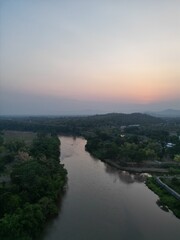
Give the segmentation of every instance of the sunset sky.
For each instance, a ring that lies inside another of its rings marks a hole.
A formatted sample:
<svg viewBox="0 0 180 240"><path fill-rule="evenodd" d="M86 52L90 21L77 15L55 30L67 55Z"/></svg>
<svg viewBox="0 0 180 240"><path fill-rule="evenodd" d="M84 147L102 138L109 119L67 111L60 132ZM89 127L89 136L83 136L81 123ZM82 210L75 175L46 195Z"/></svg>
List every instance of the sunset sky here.
<svg viewBox="0 0 180 240"><path fill-rule="evenodd" d="M180 0L174 0L87 0L31 0L27 1L21 0L0 0L0 114L87 114L117 111L122 112L150 111L162 110L168 108L180 109Z"/></svg>

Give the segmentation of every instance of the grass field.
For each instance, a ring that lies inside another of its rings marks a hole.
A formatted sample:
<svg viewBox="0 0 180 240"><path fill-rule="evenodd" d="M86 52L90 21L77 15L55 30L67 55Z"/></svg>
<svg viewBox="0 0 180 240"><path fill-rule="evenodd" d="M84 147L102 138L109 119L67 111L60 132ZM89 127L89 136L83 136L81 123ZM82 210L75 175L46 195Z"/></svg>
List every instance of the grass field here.
<svg viewBox="0 0 180 240"><path fill-rule="evenodd" d="M7 142L15 140L21 140L25 141L26 144L29 145L31 144L33 140L36 136L36 133L32 132L28 132L16 131L3 131L4 137L5 142Z"/></svg>

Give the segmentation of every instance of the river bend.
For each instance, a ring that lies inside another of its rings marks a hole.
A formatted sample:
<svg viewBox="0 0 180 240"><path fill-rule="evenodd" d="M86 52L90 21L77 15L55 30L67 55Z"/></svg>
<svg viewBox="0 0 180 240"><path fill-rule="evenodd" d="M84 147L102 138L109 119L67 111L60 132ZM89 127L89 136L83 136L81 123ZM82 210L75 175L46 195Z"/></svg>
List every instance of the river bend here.
<svg viewBox="0 0 180 240"><path fill-rule="evenodd" d="M85 149L86 140L81 138L65 137L60 137L61 143L61 161L68 170L68 184L66 192L61 201L60 212L57 218L52 221L46 228L43 239L46 240L180 240L180 221L170 212L165 212L159 208L156 202L158 198L154 193L147 188L141 175L135 175L117 170L107 165L99 160L92 157Z"/></svg>

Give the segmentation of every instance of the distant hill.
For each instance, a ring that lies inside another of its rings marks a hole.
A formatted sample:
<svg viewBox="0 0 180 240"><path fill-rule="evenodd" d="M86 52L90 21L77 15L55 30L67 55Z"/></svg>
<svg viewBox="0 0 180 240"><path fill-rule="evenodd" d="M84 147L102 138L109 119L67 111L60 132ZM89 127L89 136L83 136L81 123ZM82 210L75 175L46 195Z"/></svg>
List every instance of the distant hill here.
<svg viewBox="0 0 180 240"><path fill-rule="evenodd" d="M145 112L148 114L152 116L159 117L166 117L171 118L180 117L180 110L168 109L165 110L157 112Z"/></svg>
<svg viewBox="0 0 180 240"><path fill-rule="evenodd" d="M155 124L161 123L164 121L160 118L154 117L146 114L138 113L127 114L121 113L108 113L108 114L88 116L83 116L59 117L61 116L51 117L44 116L38 117L13 117L9 118L9 117L0 118L0 130L12 130L35 131L52 131L64 133L70 133L79 131L83 129L85 130L90 129L101 127L111 126L118 127L124 125L135 125L140 124L138 125Z"/></svg>
<svg viewBox="0 0 180 240"><path fill-rule="evenodd" d="M120 113L107 113L109 114L96 115L87 117L86 120L87 121L97 121L101 122L101 124L105 123L109 125L125 125L142 124L146 124L161 123L162 121L162 119L153 116L147 115L149 114L135 113L128 114Z"/></svg>

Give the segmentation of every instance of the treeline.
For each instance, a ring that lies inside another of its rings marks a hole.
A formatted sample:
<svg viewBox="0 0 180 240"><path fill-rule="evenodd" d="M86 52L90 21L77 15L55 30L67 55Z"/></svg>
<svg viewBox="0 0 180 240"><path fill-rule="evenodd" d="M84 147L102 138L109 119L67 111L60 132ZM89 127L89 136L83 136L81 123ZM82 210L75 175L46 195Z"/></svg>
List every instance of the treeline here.
<svg viewBox="0 0 180 240"><path fill-rule="evenodd" d="M151 140L144 139L135 135L123 136L125 135L118 134L114 136L110 135L110 136L105 138L104 134L102 133L96 132L96 136L88 137L87 142L86 149L96 157L102 159L108 159L114 161L119 162L124 166L129 162L135 162L140 163L145 160L159 160L162 156L162 152L163 150L161 145L151 139Z"/></svg>
<svg viewBox="0 0 180 240"><path fill-rule="evenodd" d="M25 143L24 141L20 140L9 141L5 142L4 139L3 135L4 134L0 133L0 174L4 172L6 170L6 166L10 165L11 164L16 161L17 157L20 152L28 152L28 148Z"/></svg>
<svg viewBox="0 0 180 240"><path fill-rule="evenodd" d="M93 155L98 158L102 160L106 160L106 159L118 162L123 166L125 166L130 163L141 163L147 161L161 161L167 159L175 159L178 155L180 151L180 141L178 136L170 136L168 132L160 129L151 129L147 127L138 126L140 127L127 127L121 131L118 129L110 129L98 130L93 133L86 136L87 140L86 149ZM167 148L166 145L169 141L173 143L173 147Z"/></svg>
<svg viewBox="0 0 180 240"><path fill-rule="evenodd" d="M136 113L130 114L114 113L109 114L99 115L90 116L58 117L4 117L0 118L0 130L7 130L30 131L36 131L53 132L55 133L81 135L86 131L90 131L93 129L98 129L102 127L119 127L123 125L138 124L146 125L151 124L159 124L163 122L163 120L155 117L150 116L146 114Z"/></svg>
<svg viewBox="0 0 180 240"><path fill-rule="evenodd" d="M59 161L59 139L55 136L42 134L38 134L29 148L22 158L17 159L18 157L13 150L12 152L16 158L16 164L13 165L10 174L10 181L5 181L0 183L0 240L12 240L16 239L21 240L30 240L36 238L42 230L48 218L58 213L58 211L56 203L59 195L65 184L66 180L67 172Z"/></svg>

